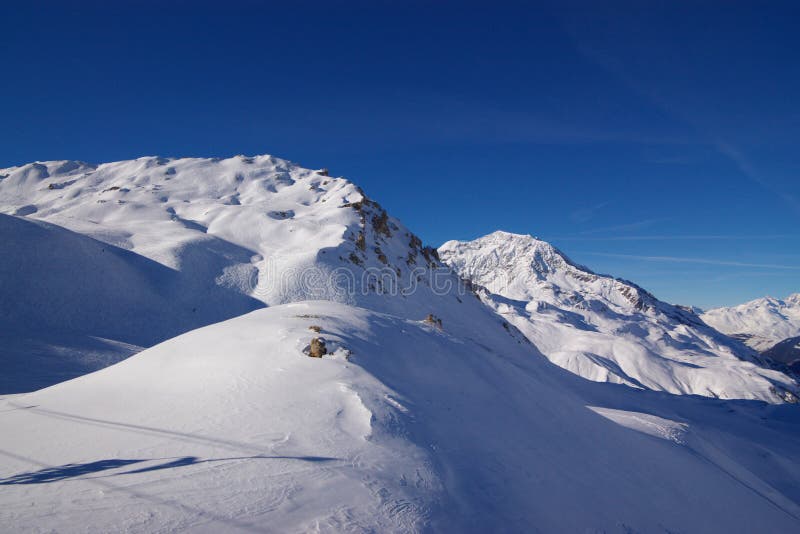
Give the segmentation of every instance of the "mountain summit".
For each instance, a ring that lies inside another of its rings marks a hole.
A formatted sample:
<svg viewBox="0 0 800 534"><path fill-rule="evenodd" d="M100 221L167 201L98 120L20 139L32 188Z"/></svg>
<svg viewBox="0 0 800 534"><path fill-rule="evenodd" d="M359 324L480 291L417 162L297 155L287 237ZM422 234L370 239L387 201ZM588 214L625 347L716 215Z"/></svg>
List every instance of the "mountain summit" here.
<svg viewBox="0 0 800 534"><path fill-rule="evenodd" d="M0 235L5 236L0 263L0 298L16 305L0 311L0 327L14 336L0 336L10 363L0 382L1 393L34 389L99 368L175 335L261 307L305 300L328 300L353 304L417 320L432 313L451 324L461 321L463 307L478 307L474 299L460 298L465 292L460 280L441 264L436 253L349 180L268 155L225 158L173 158L147 157L98 165L75 161L37 162L0 171ZM35 353L38 365L25 364Z"/></svg>
<svg viewBox="0 0 800 534"><path fill-rule="evenodd" d="M711 309L701 315L705 322L722 332L740 338L747 344L757 350L762 351L766 350L782 340L793 337L800 336L800 293L795 293L783 299L778 299L770 297L759 298L736 306Z"/></svg>
<svg viewBox="0 0 800 534"><path fill-rule="evenodd" d="M596 273L575 263L551 244L530 236L498 231L473 241L449 241L439 248L440 257L460 275L479 288L482 299L509 322L518 328L553 362L585 378L674 393L702 395L723 398L749 398L769 401L796 400L797 385L791 378L773 369L754 351L710 328L690 310L663 302L633 283Z"/></svg>

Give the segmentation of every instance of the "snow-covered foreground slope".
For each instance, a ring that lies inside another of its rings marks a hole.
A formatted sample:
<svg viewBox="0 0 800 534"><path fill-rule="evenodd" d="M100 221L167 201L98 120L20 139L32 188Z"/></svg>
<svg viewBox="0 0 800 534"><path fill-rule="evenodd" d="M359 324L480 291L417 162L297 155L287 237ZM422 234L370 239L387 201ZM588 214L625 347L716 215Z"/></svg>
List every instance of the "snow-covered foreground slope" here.
<svg viewBox="0 0 800 534"><path fill-rule="evenodd" d="M800 292L781 300L769 297L758 299L733 307L712 309L700 315L704 321L718 330L727 334L738 337L751 347L761 352L768 350L779 342L788 338L800 336Z"/></svg>
<svg viewBox="0 0 800 534"><path fill-rule="evenodd" d="M0 367L0 393L31 391L105 367L141 349L189 330L243 314L263 306L259 301L236 292L189 278L182 273L126 250L103 243L48 223L0 214Z"/></svg>
<svg viewBox="0 0 800 534"><path fill-rule="evenodd" d="M800 530L800 420L795 406L682 397L588 382L549 364L537 351L470 307L459 324L434 325L333 302L306 302L272 307L179 336L101 371L33 393L0 399L0 524L13 531L106 532L220 531L313 532L417 531L504 532L790 532ZM315 334L324 337L332 354L318 360L302 352Z"/></svg>
<svg viewBox="0 0 800 534"><path fill-rule="evenodd" d="M461 282L439 264L435 253L346 179L332 177L271 156L237 157L226 159L198 158L171 159L151 157L99 165L70 161L43 162L0 170L0 212L22 218L3 217L9 239L0 242L0 268L15 274L2 277L2 295L5 317L35 326L23 336L16 331L0 338L3 372L26 354L39 353L37 360L17 368L10 392L53 383L65 377L63 360L76 361L90 349L101 355L93 358L95 362L108 362L176 334L263 306L309 299L325 299L357 304L411 318L423 318L429 313L457 318ZM50 222L82 235L84 239L59 227L28 224L24 219ZM53 339L55 329L68 332Z"/></svg>
<svg viewBox="0 0 800 534"><path fill-rule="evenodd" d="M449 241L438 250L442 260L478 288L483 300L509 322L521 330L552 362L590 380L620 383L635 387L681 394L694 394L723 398L758 399L770 402L794 401L798 392L797 384L782 372L764 367L765 363L754 351L708 327L692 311L662 302L632 283L597 274L572 262L556 248L530 236L497 232L470 242Z"/></svg>

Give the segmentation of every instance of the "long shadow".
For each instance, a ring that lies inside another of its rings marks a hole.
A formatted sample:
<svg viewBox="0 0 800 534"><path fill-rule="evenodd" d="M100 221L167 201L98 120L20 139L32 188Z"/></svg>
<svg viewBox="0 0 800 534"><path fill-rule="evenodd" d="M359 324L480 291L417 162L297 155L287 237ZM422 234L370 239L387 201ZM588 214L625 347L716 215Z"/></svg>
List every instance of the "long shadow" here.
<svg viewBox="0 0 800 534"><path fill-rule="evenodd" d="M15 405L16 407L10 409L4 410L0 410L0 413L2 413L21 410L26 409L36 408L38 405L25 406ZM1 398L0 396L0 400L3 400L2 396Z"/></svg>
<svg viewBox="0 0 800 534"><path fill-rule="evenodd" d="M218 446L239 451L258 454L264 452L264 447L208 436L176 431L168 429L88 417L42 408L38 406L24 406L10 401L8 405L20 409L25 408L36 414L83 424L132 432L148 435L154 435L165 436L184 441Z"/></svg>
<svg viewBox="0 0 800 534"><path fill-rule="evenodd" d="M60 466L42 469L38 471L22 473L6 478L0 480L0 485L37 484L54 482L77 477L83 475L121 467L140 462L145 460L115 459L107 459L88 463L78 464L67 464Z"/></svg>
<svg viewBox="0 0 800 534"><path fill-rule="evenodd" d="M151 494L144 491L128 487L116 485L108 481L97 479L101 477L90 477L82 479L90 483L101 487L108 491L115 491L124 493L136 499L142 499L154 505L168 507L180 512L225 525L225 531L241 530L249 532L269 532L268 528L263 525L255 525L246 521L235 518L217 514L212 511L184 504L175 499ZM0 450L0 454L47 469L52 467L37 460L6 451Z"/></svg>
<svg viewBox="0 0 800 534"><path fill-rule="evenodd" d="M338 460L336 458L311 456L269 456L259 455L252 456L204 459L194 456L188 456L176 458L138 459L109 459L79 464L66 464L61 466L47 467L39 470L19 474L6 478L0 478L0 485L20 485L49 483L79 478L85 475L92 474L144 462L160 460L170 460L160 464L139 468L99 477L85 477L80 479L92 479L143 473L206 463L239 460L266 459L284 459L311 462L325 462Z"/></svg>

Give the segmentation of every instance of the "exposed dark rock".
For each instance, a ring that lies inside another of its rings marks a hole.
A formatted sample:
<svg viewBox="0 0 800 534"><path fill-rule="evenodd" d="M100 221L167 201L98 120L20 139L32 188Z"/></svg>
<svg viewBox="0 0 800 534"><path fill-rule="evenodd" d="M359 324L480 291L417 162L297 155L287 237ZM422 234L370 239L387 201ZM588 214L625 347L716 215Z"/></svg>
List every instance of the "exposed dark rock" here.
<svg viewBox="0 0 800 534"><path fill-rule="evenodd" d="M428 246L422 247L422 253L425 258L427 262L429 267L434 267L440 260L437 249Z"/></svg>
<svg viewBox="0 0 800 534"><path fill-rule="evenodd" d="M382 210L378 213L372 216L372 225L374 230L377 234L381 234L387 237L391 237L391 233L390 229L388 225L388 213L384 210Z"/></svg>
<svg viewBox="0 0 800 534"><path fill-rule="evenodd" d="M353 263L362 267L363 263L362 259L357 256L353 251L349 256L349 260Z"/></svg>
<svg viewBox="0 0 800 534"><path fill-rule="evenodd" d="M309 348L308 356L316 358L320 358L327 353L327 349L325 343L323 339L319 337L316 337L311 340Z"/></svg>
<svg viewBox="0 0 800 534"><path fill-rule="evenodd" d="M443 329L442 321L441 319L432 314L429 314L424 320L425 323L430 324L434 326L439 329Z"/></svg>

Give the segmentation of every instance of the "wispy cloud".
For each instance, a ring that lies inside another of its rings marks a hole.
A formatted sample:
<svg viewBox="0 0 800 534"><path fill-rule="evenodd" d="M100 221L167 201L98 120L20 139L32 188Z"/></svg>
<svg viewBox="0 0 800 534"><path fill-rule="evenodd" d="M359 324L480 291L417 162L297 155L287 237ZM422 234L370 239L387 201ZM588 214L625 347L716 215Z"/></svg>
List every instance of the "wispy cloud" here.
<svg viewBox="0 0 800 534"><path fill-rule="evenodd" d="M737 167L742 174L768 191L780 197L798 213L800 213L800 201L792 195L784 191L777 188L758 171L753 163L739 150L722 139L716 137L715 145L719 153L723 155Z"/></svg>
<svg viewBox="0 0 800 534"><path fill-rule="evenodd" d="M584 223L589 221L595 217L596 213L612 203L611 201L605 201L592 206L573 211L570 215L571 221L578 223Z"/></svg>
<svg viewBox="0 0 800 534"><path fill-rule="evenodd" d="M770 234L766 235L658 235L636 236L584 236L583 235L554 237L550 239L554 241L681 241L704 240L763 240L786 239L800 239L800 234Z"/></svg>
<svg viewBox="0 0 800 534"><path fill-rule="evenodd" d="M700 138L714 147L719 154L729 160L745 177L765 190L779 197L797 213L800 213L800 199L781 188L753 164L744 152L726 140L727 135L720 135L720 128L709 121L708 117L703 117L687 109L668 92L660 91L658 87L643 81L629 70L621 58L585 40L585 36L572 24L568 23L565 28L573 40L576 51L595 64L613 75L635 93L644 98L658 108L691 127Z"/></svg>
<svg viewBox="0 0 800 534"><path fill-rule="evenodd" d="M772 269L791 270L796 270L800 271L800 266L796 265L767 264L720 260L705 258L698 258L667 256L657 256L635 255L593 252L583 252L587 255L637 260L642 261L676 263L703 264L710 265Z"/></svg>
<svg viewBox="0 0 800 534"><path fill-rule="evenodd" d="M654 218L634 222L611 226L593 228L579 233L583 235L590 234L621 232L647 228L657 223L671 220L671 218Z"/></svg>
<svg viewBox="0 0 800 534"><path fill-rule="evenodd" d="M685 155L661 156L647 156L643 159L650 163L656 164L667 165L688 165L694 163L694 158L684 154Z"/></svg>

